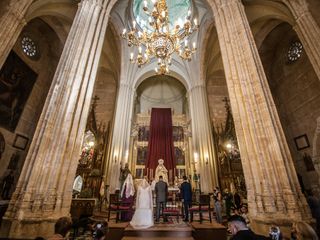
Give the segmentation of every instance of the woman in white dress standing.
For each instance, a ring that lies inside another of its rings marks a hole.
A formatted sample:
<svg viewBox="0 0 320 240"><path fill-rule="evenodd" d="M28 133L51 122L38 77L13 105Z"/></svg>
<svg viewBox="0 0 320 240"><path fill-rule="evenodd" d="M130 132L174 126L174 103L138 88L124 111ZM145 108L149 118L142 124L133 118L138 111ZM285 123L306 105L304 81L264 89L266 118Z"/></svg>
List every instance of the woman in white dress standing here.
<svg viewBox="0 0 320 240"><path fill-rule="evenodd" d="M146 179L143 179L141 183L138 187L136 201L136 208L131 223L130 221L131 226L135 229L143 229L148 228L154 225L153 216L153 202L151 186L148 183Z"/></svg>

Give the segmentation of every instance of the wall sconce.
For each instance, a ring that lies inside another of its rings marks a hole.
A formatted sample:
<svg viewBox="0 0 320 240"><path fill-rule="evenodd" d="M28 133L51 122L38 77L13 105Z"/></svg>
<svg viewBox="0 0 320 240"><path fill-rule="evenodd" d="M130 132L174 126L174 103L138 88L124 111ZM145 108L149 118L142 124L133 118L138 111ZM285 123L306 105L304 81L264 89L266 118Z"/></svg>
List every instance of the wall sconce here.
<svg viewBox="0 0 320 240"><path fill-rule="evenodd" d="M126 150L125 155L126 163L128 161L129 151L130 150Z"/></svg>
<svg viewBox="0 0 320 240"><path fill-rule="evenodd" d="M231 150L232 146L232 144L231 143L227 143L226 146L227 149Z"/></svg>
<svg viewBox="0 0 320 240"><path fill-rule="evenodd" d="M114 154L115 164L117 161L117 154Z"/></svg>
<svg viewBox="0 0 320 240"><path fill-rule="evenodd" d="M208 165L208 161L209 159L207 155L205 158L205 164Z"/></svg>

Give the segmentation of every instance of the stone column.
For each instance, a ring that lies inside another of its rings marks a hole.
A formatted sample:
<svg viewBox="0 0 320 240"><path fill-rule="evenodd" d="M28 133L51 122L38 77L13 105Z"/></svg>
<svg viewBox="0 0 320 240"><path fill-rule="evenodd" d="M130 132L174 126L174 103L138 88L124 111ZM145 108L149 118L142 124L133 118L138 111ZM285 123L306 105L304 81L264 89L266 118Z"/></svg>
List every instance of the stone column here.
<svg viewBox="0 0 320 240"><path fill-rule="evenodd" d="M301 192L293 163L277 112L257 49L241 0L215 0L210 2L213 9L227 84L241 155L242 162L246 183L249 208L253 228L257 231L264 234L268 232L268 224L273 223L289 227L292 221L300 219L310 220L310 212L305 199ZM285 236L288 232L289 228L285 228Z"/></svg>
<svg viewBox="0 0 320 240"><path fill-rule="evenodd" d="M3 16L0 16L0 43L1 41L0 48L0 70L3 65L6 59L17 40L23 28L26 24L25 15L27 11L33 0L14 0L16 1L11 1L9 5L7 10Z"/></svg>
<svg viewBox="0 0 320 240"><path fill-rule="evenodd" d="M134 96L135 90L132 84L127 81L124 75L131 76L124 73L126 72L123 68L121 75L122 75L117 98L116 111L114 121L114 123L109 160L107 178L107 182L110 187L110 193L113 193L115 190L120 188L120 184L119 180L120 174L120 167L123 166L126 160L126 152L129 151L130 138L131 122L131 118L133 110Z"/></svg>
<svg viewBox="0 0 320 240"><path fill-rule="evenodd" d="M312 158L314 165L315 168L319 176L320 176L320 117L318 117L317 120L317 125L314 133L313 142L313 149ZM316 184L320 184L318 183L313 183Z"/></svg>
<svg viewBox="0 0 320 240"><path fill-rule="evenodd" d="M320 36L320 28L311 14L308 8L308 4L306 0L281 0L287 5L291 12L294 18L296 23L293 27L297 33L301 41L319 80L320 80L320 40L319 42Z"/></svg>
<svg viewBox="0 0 320 240"><path fill-rule="evenodd" d="M218 178L217 165L215 159L213 138L213 134L210 122L209 111L208 106L207 95L205 86L201 84L201 85L192 86L189 92L192 133L193 151L199 155L199 159L195 159L192 153L191 158L198 161L195 165L198 174L200 172L200 177L201 191L208 193L213 192L213 188L218 185Z"/></svg>
<svg viewBox="0 0 320 240"><path fill-rule="evenodd" d="M82 0L70 31L45 104L20 177L15 191L13 195L3 221L1 232L1 236L12 238L22 238L40 236L46 237L53 233L53 224L60 216L69 216L72 194L72 187L78 163L81 145L85 129L100 57L108 21L108 12L106 11L108 0Z"/></svg>

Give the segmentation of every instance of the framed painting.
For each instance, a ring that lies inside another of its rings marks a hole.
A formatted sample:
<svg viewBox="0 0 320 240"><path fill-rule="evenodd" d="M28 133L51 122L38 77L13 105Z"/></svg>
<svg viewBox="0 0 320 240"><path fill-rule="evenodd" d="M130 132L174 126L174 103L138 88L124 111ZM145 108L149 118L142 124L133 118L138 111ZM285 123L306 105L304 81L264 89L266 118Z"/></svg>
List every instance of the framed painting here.
<svg viewBox="0 0 320 240"><path fill-rule="evenodd" d="M308 138L306 134L305 134L298 136L294 138L295 144L298 151L302 150L306 148L309 148L310 146L310 144Z"/></svg>
<svg viewBox="0 0 320 240"><path fill-rule="evenodd" d="M22 135L18 134L16 134L13 144L13 148L14 147L21 150L25 150L28 144L29 139L26 137Z"/></svg>
<svg viewBox="0 0 320 240"><path fill-rule="evenodd" d="M147 157L147 149L148 151L147 147L139 147L138 149L137 156L137 160L136 164L139 165L145 165L145 164Z"/></svg>

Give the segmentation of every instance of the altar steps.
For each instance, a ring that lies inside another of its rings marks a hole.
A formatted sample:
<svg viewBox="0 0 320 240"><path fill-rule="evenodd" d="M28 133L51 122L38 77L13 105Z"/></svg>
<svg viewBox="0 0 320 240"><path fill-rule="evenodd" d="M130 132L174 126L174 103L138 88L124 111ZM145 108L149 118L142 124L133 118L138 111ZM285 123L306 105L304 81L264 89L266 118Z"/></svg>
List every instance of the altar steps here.
<svg viewBox="0 0 320 240"><path fill-rule="evenodd" d="M180 238L174 237L123 237L122 240L146 240L144 239L149 240L194 240L194 238L192 237L178 237Z"/></svg>
<svg viewBox="0 0 320 240"><path fill-rule="evenodd" d="M183 223L181 224L156 224L152 227L147 229L134 229L130 226L127 227L124 232L124 236L121 240L128 240L149 239L165 240L184 239L193 240L192 233L193 230L191 226L187 224Z"/></svg>
<svg viewBox="0 0 320 240"><path fill-rule="evenodd" d="M187 223L180 221L175 221L173 222L156 224L152 227L147 229L134 229L130 226L128 222L122 223L109 222L109 230L108 234L107 239L118 240L138 240L142 239L151 240L203 240L207 239L214 240L227 240L227 234L226 227L222 225L215 222L204 222L200 224L199 222Z"/></svg>

